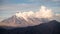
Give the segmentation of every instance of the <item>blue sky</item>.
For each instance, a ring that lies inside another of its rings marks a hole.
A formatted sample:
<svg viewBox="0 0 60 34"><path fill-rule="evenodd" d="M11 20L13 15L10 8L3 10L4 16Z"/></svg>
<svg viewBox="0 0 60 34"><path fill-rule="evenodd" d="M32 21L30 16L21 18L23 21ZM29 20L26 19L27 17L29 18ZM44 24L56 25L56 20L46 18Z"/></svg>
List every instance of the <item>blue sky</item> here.
<svg viewBox="0 0 60 34"><path fill-rule="evenodd" d="M60 15L60 0L0 0L0 19L2 19L7 18L16 13L16 11L23 11L21 12L26 11L30 11L30 10L34 11L38 11L41 5L45 6L51 9L53 9L51 10L55 13L59 13Z"/></svg>

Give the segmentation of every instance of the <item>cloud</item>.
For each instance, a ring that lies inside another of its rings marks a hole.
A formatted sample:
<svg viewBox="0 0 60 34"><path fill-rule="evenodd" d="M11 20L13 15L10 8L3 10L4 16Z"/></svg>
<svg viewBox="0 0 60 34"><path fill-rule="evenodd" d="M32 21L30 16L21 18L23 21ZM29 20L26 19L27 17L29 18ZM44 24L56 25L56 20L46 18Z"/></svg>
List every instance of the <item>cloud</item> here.
<svg viewBox="0 0 60 34"><path fill-rule="evenodd" d="M0 10L5 11L12 11L21 10L25 9L26 10L39 8L40 5L43 5L53 7L51 6L55 7L59 7L60 6L60 2L51 2L55 0L28 0L24 1L26 0L22 1L24 0L20 1L18 1L14 0L16 1L8 0L1 0L3 1L7 4L4 4L4 3L0 6ZM7 2L8 3L6 3L6 2ZM21 2L21 3L20 4L20 2Z"/></svg>
<svg viewBox="0 0 60 34"><path fill-rule="evenodd" d="M19 17L24 17L22 18L27 19L28 17L31 18L29 17L41 18L52 18L53 17L53 13L52 13L51 9L47 9L45 6L41 6L40 10L35 12L31 11L26 12L22 12L16 13L16 16Z"/></svg>
<svg viewBox="0 0 60 34"><path fill-rule="evenodd" d="M40 6L39 4L25 4L25 3L22 3L22 4L8 4L8 5L2 5L0 6L0 10L1 12L3 11L7 11L8 12L8 11L21 11L22 10L22 11L28 10L28 12L23 12L21 14L23 15L24 14L27 17L26 15L28 15L28 16L38 17L40 18L43 17L43 18L49 18L53 16L53 12L56 12L56 13L59 12L60 10L59 10L59 7L53 7L53 8L49 9L47 7L44 6L41 6L40 10L39 11L34 12L35 10L38 10ZM53 9L56 10L52 12ZM32 11L33 9L34 11ZM1 10L3 10L1 11ZM31 10L29 11L29 10ZM33 13L31 14L31 13ZM52 9L52 10L51 9ZM32 14L33 14L33 15ZM50 16L49 16L50 15Z"/></svg>
<svg viewBox="0 0 60 34"><path fill-rule="evenodd" d="M33 11L24 12L20 12L16 13L16 16L21 18L22 17L27 21L29 20L26 18L46 18L50 20L55 20L60 21L59 17L60 19L60 14L57 15L52 12L52 10L47 8L48 7L42 6L41 6L40 10L35 12Z"/></svg>
<svg viewBox="0 0 60 34"><path fill-rule="evenodd" d="M47 9L45 6L41 6L39 13L38 11L37 14L38 16L42 18L50 18L54 15L53 14L51 9Z"/></svg>

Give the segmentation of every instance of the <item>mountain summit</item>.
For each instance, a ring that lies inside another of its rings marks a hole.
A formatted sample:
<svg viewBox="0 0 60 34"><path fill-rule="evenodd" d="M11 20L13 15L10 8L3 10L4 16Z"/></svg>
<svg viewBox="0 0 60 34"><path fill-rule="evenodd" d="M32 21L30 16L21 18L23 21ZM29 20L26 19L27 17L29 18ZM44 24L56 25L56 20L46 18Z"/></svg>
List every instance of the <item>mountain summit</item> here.
<svg viewBox="0 0 60 34"><path fill-rule="evenodd" d="M37 25L41 23L45 23L49 21L48 19L44 18L38 18L32 17L28 17L27 20L23 17L18 17L15 15L12 16L12 17L5 19L2 21L1 22L2 24L3 22L5 26L14 26L21 27L32 26Z"/></svg>
<svg viewBox="0 0 60 34"><path fill-rule="evenodd" d="M2 21L1 23L3 23L9 26L16 26L20 27L31 26L37 25L42 23L46 23L50 21L51 19L52 21L53 15L53 14L51 10L46 8L45 6L41 6L40 10L36 12L31 11L25 12L18 12L14 15L13 16Z"/></svg>

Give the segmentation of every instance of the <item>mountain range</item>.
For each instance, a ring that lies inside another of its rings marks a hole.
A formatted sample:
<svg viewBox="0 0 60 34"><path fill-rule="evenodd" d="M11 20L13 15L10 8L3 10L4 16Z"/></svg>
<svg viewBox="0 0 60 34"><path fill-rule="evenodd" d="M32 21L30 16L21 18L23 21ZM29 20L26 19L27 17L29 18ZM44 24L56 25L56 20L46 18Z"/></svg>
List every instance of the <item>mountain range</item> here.
<svg viewBox="0 0 60 34"><path fill-rule="evenodd" d="M22 17L18 17L15 15L12 16L12 17L5 19L4 20L0 22L1 23L0 26L2 24L4 26L10 26L17 27L21 27L32 26L37 25L42 23L46 23L49 22L49 19L45 18L41 18L29 17L26 19L25 19Z"/></svg>
<svg viewBox="0 0 60 34"><path fill-rule="evenodd" d="M60 22L57 22L56 20L52 20L54 21L51 21L47 23L43 23L38 25L26 27L20 27L14 28L10 27L13 29L6 29L2 27L0 27L0 34L60 34Z"/></svg>
<svg viewBox="0 0 60 34"><path fill-rule="evenodd" d="M3 20L3 21L0 22L0 34L60 34L60 22L59 22L55 20L51 20L47 18L42 18L30 17L25 18L20 16L21 17L17 17L16 15L13 15L13 16Z"/></svg>
<svg viewBox="0 0 60 34"><path fill-rule="evenodd" d="M40 10L35 12L34 11L22 12L18 12L10 17L5 19L0 22L0 26L6 26L19 27L25 27L38 25L44 23L48 23L50 21L55 20L60 22L60 14L57 14L57 15L53 13L53 11L52 10L47 8L48 7L42 6L41 6ZM7 17L8 17L8 16L7 15Z"/></svg>

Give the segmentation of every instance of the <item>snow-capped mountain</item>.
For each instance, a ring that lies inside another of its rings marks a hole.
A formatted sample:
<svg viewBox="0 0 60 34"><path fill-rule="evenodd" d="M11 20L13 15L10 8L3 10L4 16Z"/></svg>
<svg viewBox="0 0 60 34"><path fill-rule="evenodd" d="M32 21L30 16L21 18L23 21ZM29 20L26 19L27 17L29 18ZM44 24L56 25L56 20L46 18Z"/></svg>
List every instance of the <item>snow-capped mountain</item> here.
<svg viewBox="0 0 60 34"><path fill-rule="evenodd" d="M2 21L0 22L6 24L8 26L16 26L20 27L18 26L23 27L30 26L37 25L41 23L45 23L49 21L48 19L44 18L38 18L32 17L28 17L26 21L23 17L18 17L15 15L12 16L12 17L5 19ZM28 21L27 22L27 20L28 20Z"/></svg>
<svg viewBox="0 0 60 34"><path fill-rule="evenodd" d="M2 24L3 22L5 26L5 24L8 26L16 26L21 27L32 26L37 25L42 23L46 23L50 21L50 19L54 18L53 17L53 14L51 10L46 8L45 6L41 6L41 9L39 11L35 12L31 11L27 12L17 12L16 14L9 18L5 19L2 21L1 22Z"/></svg>
<svg viewBox="0 0 60 34"><path fill-rule="evenodd" d="M60 19L53 13L52 12L51 10L46 8L45 6L41 6L41 9L39 11L35 12L31 11L25 12L18 12L15 14L11 16L13 17L10 17L6 19L4 19L3 22L2 20L0 25L9 26L16 26L14 27L18 26L16 27L22 27L31 26L38 25L42 23L48 23L49 21L56 20L59 21ZM59 19L59 20L58 20L58 19Z"/></svg>
<svg viewBox="0 0 60 34"><path fill-rule="evenodd" d="M15 27L17 28L11 27L5 27L7 26L3 27L0 27L0 34L6 34L4 33L9 34L18 34L16 33L21 34L21 33L24 34L60 34L60 22L56 21L57 20L54 20L50 21L47 23L40 24L35 26L25 27Z"/></svg>

